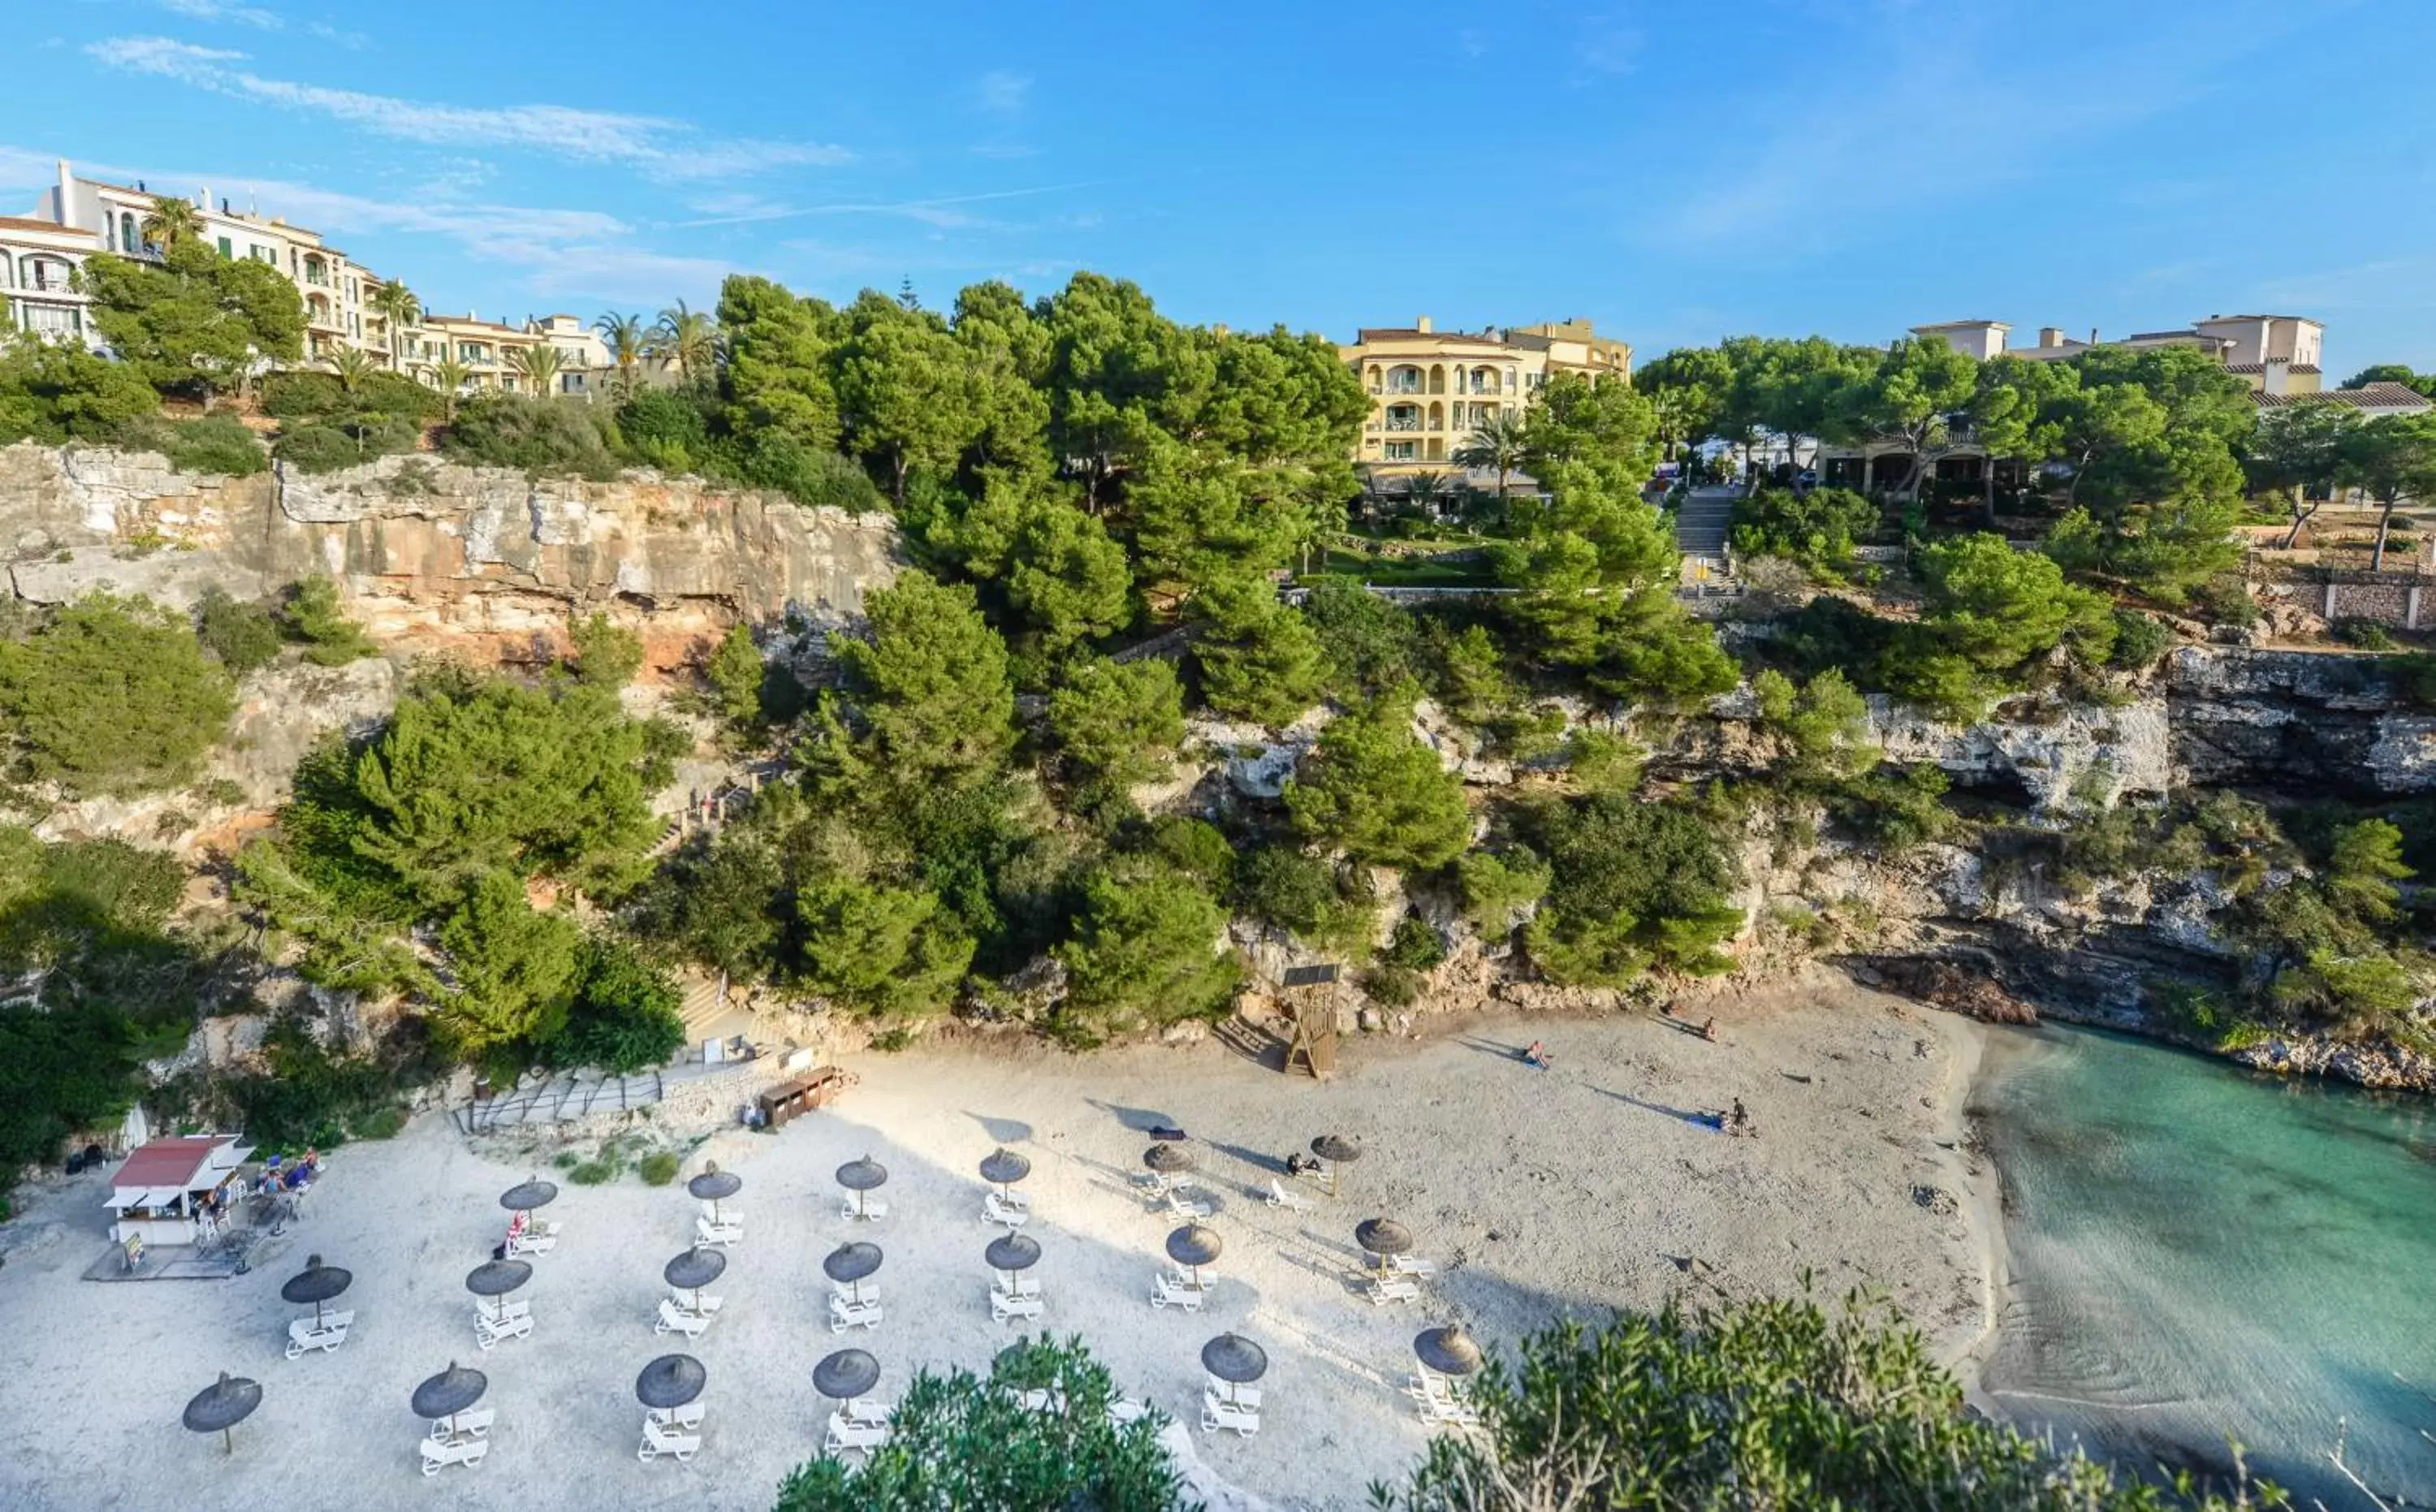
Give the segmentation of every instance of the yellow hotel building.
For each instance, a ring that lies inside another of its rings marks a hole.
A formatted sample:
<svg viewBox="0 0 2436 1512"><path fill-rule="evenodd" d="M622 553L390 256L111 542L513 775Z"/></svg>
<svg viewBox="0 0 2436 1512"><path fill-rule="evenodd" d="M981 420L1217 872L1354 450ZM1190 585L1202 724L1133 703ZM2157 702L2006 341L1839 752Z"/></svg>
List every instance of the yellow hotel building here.
<svg viewBox="0 0 2436 1512"><path fill-rule="evenodd" d="M1627 342L1598 336L1587 319L1487 330L1479 333L1437 332L1425 315L1408 328L1363 328L1341 354L1361 378L1372 403L1354 459L1377 478L1449 469L1453 455L1470 434L1497 415L1518 416L1551 373L1571 372L1629 382L1632 349Z"/></svg>

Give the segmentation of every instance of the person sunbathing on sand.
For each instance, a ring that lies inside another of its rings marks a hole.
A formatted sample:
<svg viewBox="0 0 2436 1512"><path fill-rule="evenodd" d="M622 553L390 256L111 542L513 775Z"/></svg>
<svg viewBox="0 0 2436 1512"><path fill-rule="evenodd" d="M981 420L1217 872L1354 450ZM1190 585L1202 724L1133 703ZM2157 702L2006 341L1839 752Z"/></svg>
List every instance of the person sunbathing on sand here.
<svg viewBox="0 0 2436 1512"><path fill-rule="evenodd" d="M1551 1061L1541 1042L1535 1040L1523 1053L1523 1058L1528 1064L1542 1069L1550 1069Z"/></svg>

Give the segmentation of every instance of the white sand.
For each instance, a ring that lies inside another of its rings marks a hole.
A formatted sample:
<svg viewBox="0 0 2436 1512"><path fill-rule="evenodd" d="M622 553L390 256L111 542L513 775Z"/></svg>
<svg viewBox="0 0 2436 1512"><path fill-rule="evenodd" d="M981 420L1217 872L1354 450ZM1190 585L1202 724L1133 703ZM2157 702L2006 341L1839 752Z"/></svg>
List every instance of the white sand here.
<svg viewBox="0 0 2436 1512"><path fill-rule="evenodd" d="M1328 1086L1277 1076L1215 1045L1070 1056L1034 1047L864 1057L861 1085L839 1106L770 1137L724 1134L705 1150L743 1176L748 1239L731 1257L722 1318L691 1347L650 1332L662 1263L689 1241L696 1204L678 1187L567 1187L548 1212L567 1232L528 1288L536 1334L480 1354L461 1280L501 1234L496 1194L528 1170L480 1157L443 1120L425 1120L394 1141L342 1149L282 1245L233 1281L94 1285L78 1278L104 1243L96 1177L27 1193L0 1280L9 1368L0 1377L0 1506L292 1512L321 1507L768 1507L785 1470L814 1452L826 1408L809 1384L813 1362L847 1343L877 1354L890 1399L919 1365L985 1365L1018 1330L988 1321L978 1160L1001 1141L1028 1152L1050 1330L1084 1335L1128 1392L1182 1417L1197 1412L1200 1344L1231 1328L1268 1349L1267 1406L1259 1438L1192 1434L1214 1474L1281 1507L1355 1508L1369 1479L1400 1477L1427 1441L1401 1385L1421 1327L1458 1319L1491 1345L1565 1313L1794 1289L1804 1269L1831 1300L1860 1281L1883 1284L1954 1360L1966 1356L1987 1322L1990 1263L1951 1138L1973 1035L1966 1024L1839 985L1719 1003L1720 1045L1651 1018L1464 1020L1430 1045L1348 1044L1344 1070ZM1227 1248L1210 1305L1197 1317L1146 1303L1171 1219L1151 1214L1130 1187L1153 1121L1189 1129ZM487 1370L498 1422L488 1464L421 1478L409 1392L454 1357ZM636 1370L673 1347L707 1364L708 1447L691 1466L637 1463ZM354 1271L355 1335L339 1353L285 1361L281 1286L311 1249ZM1356 1221L1394 1215L1444 1269L1420 1306L1374 1307L1348 1289ZM1364 1141L1341 1198L1295 1216L1253 1199L1272 1161L1328 1130ZM819 1258L850 1236L881 1243L887 1321L875 1334L830 1335ZM263 1408L236 1433L235 1456L177 1426L182 1404L224 1367L264 1383ZM892 1217L872 1226L842 1222L832 1169L866 1151L889 1166ZM1741 1096L1760 1138L1728 1139L1679 1116ZM1533 1071L1506 1054L1536 1036L1557 1056L1554 1071ZM1944 1217L1913 1201L1916 1182L1967 1200Z"/></svg>

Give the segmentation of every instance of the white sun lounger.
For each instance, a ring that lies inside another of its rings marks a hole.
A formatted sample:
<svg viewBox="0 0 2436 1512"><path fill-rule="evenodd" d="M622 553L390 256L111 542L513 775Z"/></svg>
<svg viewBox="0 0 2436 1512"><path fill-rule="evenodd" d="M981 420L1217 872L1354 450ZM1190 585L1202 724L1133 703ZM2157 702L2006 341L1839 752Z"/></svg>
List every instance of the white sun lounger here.
<svg viewBox="0 0 2436 1512"><path fill-rule="evenodd" d="M1031 1319L1040 1317L1045 1310L1043 1300L1037 1296L1009 1296L993 1287L990 1293L990 1303L993 1321L1006 1321L1010 1319Z"/></svg>
<svg viewBox="0 0 2436 1512"><path fill-rule="evenodd" d="M829 1309L830 1326L833 1333L842 1333L854 1327L876 1329L883 1320L883 1310L876 1300L867 1299L859 1305L832 1294Z"/></svg>
<svg viewBox="0 0 2436 1512"><path fill-rule="evenodd" d="M697 1217L697 1240L698 1243L730 1246L740 1243L744 1235L741 1224L725 1224L714 1225L706 1218Z"/></svg>
<svg viewBox="0 0 2436 1512"><path fill-rule="evenodd" d="M663 1428L688 1431L698 1430L704 1420L704 1406L698 1401L671 1409L647 1409L647 1418Z"/></svg>
<svg viewBox="0 0 2436 1512"><path fill-rule="evenodd" d="M1041 1282L1035 1277L1019 1273L994 1273L992 1284L994 1289L1001 1295L1022 1297L1036 1297L1042 1295Z"/></svg>
<svg viewBox="0 0 2436 1512"><path fill-rule="evenodd" d="M1224 1400L1231 1399L1236 1405L1257 1411L1262 1406L1262 1395L1261 1389L1253 1385L1232 1384L1222 1381L1213 1375L1205 1376L1207 1393Z"/></svg>
<svg viewBox="0 0 2436 1512"><path fill-rule="evenodd" d="M496 1409L478 1408L457 1413L453 1417L444 1417L431 1420L428 1437L437 1443L487 1436L496 1419Z"/></svg>
<svg viewBox="0 0 2436 1512"><path fill-rule="evenodd" d="M504 1340L528 1337L532 1330L533 1321L529 1313L510 1315L504 1319L496 1319L486 1313L478 1313L476 1320L478 1346L486 1352Z"/></svg>
<svg viewBox="0 0 2436 1512"><path fill-rule="evenodd" d="M1418 1283L1410 1277L1401 1276L1374 1276L1367 1281L1367 1293L1374 1305L1383 1305L1392 1302L1418 1301L1421 1294Z"/></svg>
<svg viewBox="0 0 2436 1512"><path fill-rule="evenodd" d="M848 1403L843 1411L850 1422L867 1425L885 1425L892 1422L896 1404L890 1402L882 1402L870 1399L856 1399Z"/></svg>
<svg viewBox="0 0 2436 1512"><path fill-rule="evenodd" d="M705 1199L700 1204L700 1215L703 1220L721 1225L742 1225L745 1216L744 1209L733 1202L715 1203Z"/></svg>
<svg viewBox="0 0 2436 1512"><path fill-rule="evenodd" d="M678 1311L696 1314L707 1318L717 1313L723 1305L723 1297L715 1295L704 1295L700 1297L698 1306L693 1294L671 1292L668 1299Z"/></svg>
<svg viewBox="0 0 2436 1512"><path fill-rule="evenodd" d="M295 1361L310 1350L334 1351L345 1342L355 1314L353 1311L323 1313L319 1328L311 1317L291 1320L288 1330L288 1341L285 1352L287 1359Z"/></svg>
<svg viewBox="0 0 2436 1512"><path fill-rule="evenodd" d="M691 1434L679 1432L664 1427L647 1416L643 1424L641 1440L638 1449L638 1459L647 1463L662 1455L672 1456L681 1463L687 1462L700 1451L703 1437L697 1433Z"/></svg>
<svg viewBox="0 0 2436 1512"><path fill-rule="evenodd" d="M1164 1202L1167 1211L1174 1216L1193 1219L1206 1218L1211 1215L1212 1209L1209 1205L1188 1198L1179 1190L1169 1190L1165 1194Z"/></svg>
<svg viewBox="0 0 2436 1512"><path fill-rule="evenodd" d="M894 1432L890 1425L854 1420L840 1413L834 1412L829 1416L823 1451L832 1455L854 1451L869 1451L886 1445Z"/></svg>
<svg viewBox="0 0 2436 1512"><path fill-rule="evenodd" d="M1033 1388L1017 1393L1018 1403L1028 1411L1038 1413L1063 1413L1066 1407L1066 1399L1063 1392L1049 1388Z"/></svg>
<svg viewBox="0 0 2436 1512"><path fill-rule="evenodd" d="M1187 1312L1198 1312L1206 1297L1206 1290L1179 1284L1164 1274L1155 1276L1155 1291L1150 1300L1155 1310L1162 1310L1171 1305L1181 1306Z"/></svg>
<svg viewBox="0 0 2436 1512"><path fill-rule="evenodd" d="M530 1229L508 1240L506 1245L506 1252L509 1258L539 1257L550 1253L558 1241L554 1234L543 1234Z"/></svg>
<svg viewBox="0 0 2436 1512"><path fill-rule="evenodd" d="M709 1326L711 1319L710 1315L693 1313L681 1310L666 1299L662 1299L658 1306L654 1333L681 1332L688 1339L698 1338Z"/></svg>
<svg viewBox="0 0 2436 1512"><path fill-rule="evenodd" d="M1229 1431L1248 1439L1260 1430L1260 1417L1257 1412L1245 1407L1230 1404L1216 1395L1205 1392L1202 1405L1201 1425L1204 1431Z"/></svg>
<svg viewBox="0 0 2436 1512"><path fill-rule="evenodd" d="M1305 1212L1313 1210L1315 1205L1312 1199L1285 1189L1273 1177L1268 1184L1268 1189L1264 1199L1269 1206L1282 1208L1295 1212Z"/></svg>
<svg viewBox="0 0 2436 1512"><path fill-rule="evenodd" d="M1111 1424L1121 1428L1140 1420L1149 1415L1150 1410L1149 1404L1120 1398L1111 1399L1108 1408L1108 1415Z"/></svg>
<svg viewBox="0 0 2436 1512"><path fill-rule="evenodd" d="M472 1467L478 1464L490 1451L491 1441L488 1437L463 1436L444 1441L426 1437L419 1441L422 1474L428 1476L435 1475L449 1464Z"/></svg>
<svg viewBox="0 0 2436 1512"><path fill-rule="evenodd" d="M1030 1214L1026 1208L1001 1202L998 1193L992 1190L984 1195L984 1218L986 1222L1005 1225L1012 1230L1019 1228L1028 1221Z"/></svg>
<svg viewBox="0 0 2436 1512"><path fill-rule="evenodd" d="M848 1220L861 1219L875 1221L885 1218L890 1210L886 1201L867 1199L860 1205L850 1197L843 1205L842 1217Z"/></svg>
<svg viewBox="0 0 2436 1512"><path fill-rule="evenodd" d="M1010 1188L1002 1191L992 1189L988 1194L996 1197L1002 1203L1006 1205L1028 1209L1032 1205L1032 1197L1022 1190Z"/></svg>
<svg viewBox="0 0 2436 1512"><path fill-rule="evenodd" d="M1408 1255L1400 1255L1389 1258L1392 1270L1404 1275L1418 1277L1432 1277L1438 1272L1438 1265L1433 1260Z"/></svg>
<svg viewBox="0 0 2436 1512"><path fill-rule="evenodd" d="M493 1299L485 1300L477 1298L472 1303L477 1319L486 1320L525 1318L530 1316L531 1304L524 1300Z"/></svg>
<svg viewBox="0 0 2436 1512"><path fill-rule="evenodd" d="M1429 1390L1419 1397L1420 1415L1424 1421L1441 1425L1472 1426L1481 1421L1478 1410L1468 1401Z"/></svg>

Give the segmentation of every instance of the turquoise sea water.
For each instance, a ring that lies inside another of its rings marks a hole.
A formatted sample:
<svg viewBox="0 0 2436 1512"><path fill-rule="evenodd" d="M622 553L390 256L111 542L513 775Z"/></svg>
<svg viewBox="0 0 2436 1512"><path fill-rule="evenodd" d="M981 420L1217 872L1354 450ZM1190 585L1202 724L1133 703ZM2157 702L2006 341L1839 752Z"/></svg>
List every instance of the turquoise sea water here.
<svg viewBox="0 0 2436 1512"><path fill-rule="evenodd" d="M2245 1445L2253 1468L2336 1510L2369 1504L2324 1463L2341 1418L2349 1420L2349 1462L2375 1487L2425 1506L2436 1497L2436 1101L2257 1078L2224 1064L2118 1036L2064 1028L1995 1031L1972 1107L2003 1175L2012 1294L1982 1384L2012 1420L2130 1465L2227 1466L2229 1439Z"/></svg>

